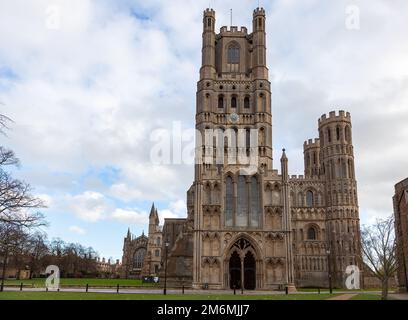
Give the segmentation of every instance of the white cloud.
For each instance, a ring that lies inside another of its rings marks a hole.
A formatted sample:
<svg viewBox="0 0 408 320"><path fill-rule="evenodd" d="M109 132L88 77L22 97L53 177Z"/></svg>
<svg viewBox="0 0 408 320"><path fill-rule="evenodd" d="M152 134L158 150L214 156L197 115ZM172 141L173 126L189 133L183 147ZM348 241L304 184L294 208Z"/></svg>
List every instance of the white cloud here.
<svg viewBox="0 0 408 320"><path fill-rule="evenodd" d="M179 200L172 202L170 202L168 208L162 209L158 209L160 223L163 224L165 218L186 218L187 216L187 209L185 200Z"/></svg>
<svg viewBox="0 0 408 320"><path fill-rule="evenodd" d="M114 197L122 200L128 202L136 200L143 199L143 193L135 188L130 188L127 184L123 183L119 183L117 184L113 184L110 188L110 194Z"/></svg>
<svg viewBox="0 0 408 320"><path fill-rule="evenodd" d="M47 194L38 194L35 196L42 200L44 204L46 207L50 207L53 206L53 200L51 196Z"/></svg>
<svg viewBox="0 0 408 320"><path fill-rule="evenodd" d="M106 199L103 194L97 192L91 191L87 191L81 194L73 196L66 196L65 201L67 203L67 207L79 218L86 221L92 222L96 222L106 218L110 210L110 207Z"/></svg>
<svg viewBox="0 0 408 320"><path fill-rule="evenodd" d="M87 231L82 228L74 225L75 226L71 226L67 229L71 232L79 235L85 235Z"/></svg>
<svg viewBox="0 0 408 320"><path fill-rule="evenodd" d="M164 219L169 218L181 218L175 212L169 209L164 209L159 211L159 216L160 224L164 224Z"/></svg>
<svg viewBox="0 0 408 320"><path fill-rule="evenodd" d="M148 220L148 216L147 212L142 211L142 212L130 209L117 209L112 213L111 218L112 218L121 222L128 224L146 225L150 222Z"/></svg>
<svg viewBox="0 0 408 320"><path fill-rule="evenodd" d="M171 202L169 206L171 210L175 212L176 214L180 216L181 215L186 215L187 211L186 201L185 203L185 201L180 199L181 200L174 201L176 202Z"/></svg>

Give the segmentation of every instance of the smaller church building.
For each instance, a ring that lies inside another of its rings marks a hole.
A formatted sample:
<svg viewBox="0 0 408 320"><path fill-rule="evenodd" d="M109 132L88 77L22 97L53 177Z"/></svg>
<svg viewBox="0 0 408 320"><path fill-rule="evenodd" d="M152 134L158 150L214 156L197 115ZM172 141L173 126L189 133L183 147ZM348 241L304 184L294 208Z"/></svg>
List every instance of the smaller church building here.
<svg viewBox="0 0 408 320"><path fill-rule="evenodd" d="M164 270L163 265L166 254L166 248L168 251L168 257L180 257L175 261L169 261L168 266L169 275L176 272L180 276L175 282L180 285L182 278L191 279L192 257L192 248L186 248L175 245L177 241L186 231L187 218L165 218L164 225L160 225L157 209L153 203L149 215L149 222L148 237L143 233L139 236L132 235L129 228L124 241L121 271L120 274L122 278L132 278L141 279L147 277L158 277L163 276ZM170 285L172 280L170 277L169 281ZM184 284L189 285L188 281Z"/></svg>
<svg viewBox="0 0 408 320"><path fill-rule="evenodd" d="M143 231L142 235L137 237L131 233L129 228L125 238L124 239L121 276L125 278L140 278L148 276L158 276L161 265L162 239L162 228L159 224L158 212L153 203L149 217L149 237L146 236Z"/></svg>

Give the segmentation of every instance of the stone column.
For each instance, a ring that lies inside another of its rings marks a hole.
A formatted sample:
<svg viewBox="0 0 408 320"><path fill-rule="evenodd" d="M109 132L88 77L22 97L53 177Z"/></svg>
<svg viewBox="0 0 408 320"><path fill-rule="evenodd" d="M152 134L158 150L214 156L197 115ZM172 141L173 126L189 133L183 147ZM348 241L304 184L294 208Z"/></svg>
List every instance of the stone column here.
<svg viewBox="0 0 408 320"><path fill-rule="evenodd" d="M293 263L292 240L291 219L290 206L289 195L288 172L288 159L285 153L285 149L283 149L281 160L282 189L283 205L283 218L285 238L286 259L285 261L286 273L286 277L285 281L288 288L289 292L296 292L296 288L294 282L294 267Z"/></svg>
<svg viewBox="0 0 408 320"><path fill-rule="evenodd" d="M244 280L245 282L244 277L244 257L245 256L241 255L241 290L245 289L244 288Z"/></svg>

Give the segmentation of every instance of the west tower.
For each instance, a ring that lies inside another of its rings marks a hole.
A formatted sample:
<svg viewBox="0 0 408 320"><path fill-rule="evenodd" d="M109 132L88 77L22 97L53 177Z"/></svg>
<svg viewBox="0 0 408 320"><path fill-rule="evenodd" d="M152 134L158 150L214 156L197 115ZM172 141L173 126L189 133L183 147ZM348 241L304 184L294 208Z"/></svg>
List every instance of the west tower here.
<svg viewBox="0 0 408 320"><path fill-rule="evenodd" d="M198 157L203 157L202 162L207 163L218 155L228 157L228 152L238 155L240 151L250 152L250 129L259 129L258 137L252 137L253 142L258 139L259 148L252 150L260 155L260 164L266 168L272 169L271 94L270 83L268 79L268 70L266 66L266 50L265 13L264 9L257 8L253 14L253 33L249 34L246 27L239 28L235 26L221 28L219 33L215 33L215 12L211 8L204 11L203 25L202 64L200 71L200 79L197 85L196 127L205 138L207 128L207 139L203 139L203 150L198 150ZM234 150L228 149L233 144L247 150ZM236 138L242 140L241 147L237 141L232 141Z"/></svg>
<svg viewBox="0 0 408 320"><path fill-rule="evenodd" d="M277 183L270 182L268 188L275 188L278 194L274 201L281 201L282 179L272 167L272 134L271 85L268 78L268 70L266 62L266 17L264 8L256 8L253 13L252 34L246 27L222 26L217 34L215 30L216 16L214 10L210 9L205 10L203 15L202 54L202 63L197 89L196 128L202 135L197 141L195 175L195 180L189 192L190 202L193 202L194 228L193 286L199 288L206 284L213 288L238 288L242 286L246 289L264 288L268 285L279 285L285 282L285 267L287 263L284 239L290 235L283 232L286 225L282 223L283 208L271 208L267 218L264 214L264 175L273 176ZM267 280L266 272L274 274ZM269 244L261 246L259 242L265 241ZM264 268L266 258L268 267Z"/></svg>

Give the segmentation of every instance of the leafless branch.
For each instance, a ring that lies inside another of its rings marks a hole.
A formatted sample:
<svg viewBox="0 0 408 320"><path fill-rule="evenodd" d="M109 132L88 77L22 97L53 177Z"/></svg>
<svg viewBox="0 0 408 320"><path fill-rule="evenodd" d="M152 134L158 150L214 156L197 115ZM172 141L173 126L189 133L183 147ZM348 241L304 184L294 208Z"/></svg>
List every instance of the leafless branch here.
<svg viewBox="0 0 408 320"><path fill-rule="evenodd" d="M373 226L363 226L361 234L362 249L363 255L366 265L374 275L382 282L383 290L382 297L386 300L388 293L388 280L394 275L397 270L396 248L396 244L394 230L394 219L392 215L384 220L378 220Z"/></svg>
<svg viewBox="0 0 408 320"><path fill-rule="evenodd" d="M6 135L5 130L7 130L9 129L8 124L8 122L14 122L10 118L4 115L0 114L0 134Z"/></svg>

